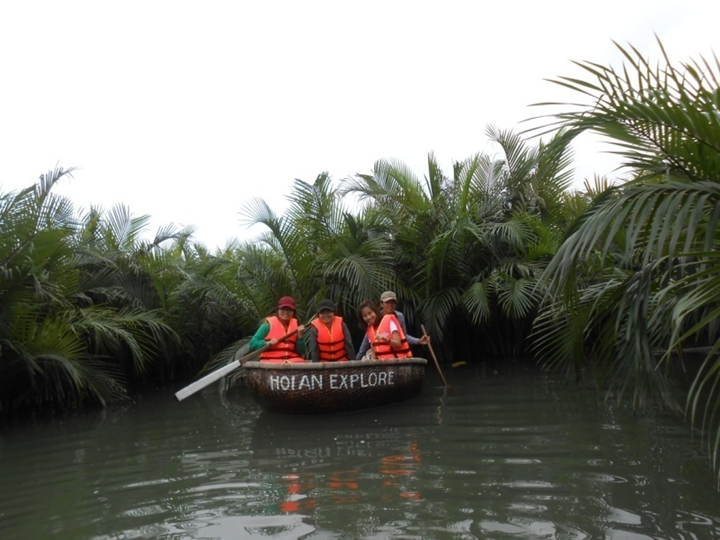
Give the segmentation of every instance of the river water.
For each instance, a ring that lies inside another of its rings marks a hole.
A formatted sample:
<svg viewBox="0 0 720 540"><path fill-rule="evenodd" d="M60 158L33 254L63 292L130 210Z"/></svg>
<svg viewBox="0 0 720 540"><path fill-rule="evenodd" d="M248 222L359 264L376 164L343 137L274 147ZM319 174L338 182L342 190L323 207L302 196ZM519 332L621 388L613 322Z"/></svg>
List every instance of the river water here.
<svg viewBox="0 0 720 540"><path fill-rule="evenodd" d="M291 417L262 412L240 385L222 394L215 388L177 403L171 390L146 395L125 408L3 428L0 432L0 539L59 540L304 538L311 539L413 539L701 539L720 538L720 494L700 442L682 421L665 414L637 415L619 406L598 401L594 391L527 367L444 368L451 390L447 390L430 365L421 395L396 406L337 416Z"/></svg>

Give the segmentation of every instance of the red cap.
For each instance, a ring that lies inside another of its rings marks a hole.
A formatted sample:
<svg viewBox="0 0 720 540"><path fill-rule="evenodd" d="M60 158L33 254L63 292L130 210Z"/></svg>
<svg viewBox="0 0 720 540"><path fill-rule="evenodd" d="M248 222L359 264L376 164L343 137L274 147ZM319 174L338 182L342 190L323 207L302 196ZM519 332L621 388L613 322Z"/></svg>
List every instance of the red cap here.
<svg viewBox="0 0 720 540"><path fill-rule="evenodd" d="M285 296L281 298L280 299L278 303L278 309L285 308L289 308L293 310L296 310L296 306L295 302L293 298L289 296Z"/></svg>

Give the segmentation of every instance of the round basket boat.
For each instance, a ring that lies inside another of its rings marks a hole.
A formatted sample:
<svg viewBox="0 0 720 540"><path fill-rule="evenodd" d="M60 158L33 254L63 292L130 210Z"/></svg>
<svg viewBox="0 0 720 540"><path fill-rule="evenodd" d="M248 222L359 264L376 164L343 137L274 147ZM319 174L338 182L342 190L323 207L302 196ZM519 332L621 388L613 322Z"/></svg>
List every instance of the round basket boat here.
<svg viewBox="0 0 720 540"><path fill-rule="evenodd" d="M246 385L256 402L268 411L286 414L315 414L345 412L396 403L416 396L421 390L427 361L421 357L389 360L366 360L342 362L281 364L250 361L244 363Z"/></svg>

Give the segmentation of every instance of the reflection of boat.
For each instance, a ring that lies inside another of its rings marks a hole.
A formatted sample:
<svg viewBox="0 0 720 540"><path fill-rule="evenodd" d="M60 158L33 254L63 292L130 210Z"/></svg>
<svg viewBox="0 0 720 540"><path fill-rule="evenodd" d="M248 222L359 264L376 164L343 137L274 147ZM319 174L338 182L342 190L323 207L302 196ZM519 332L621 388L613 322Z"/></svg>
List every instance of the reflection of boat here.
<svg viewBox="0 0 720 540"><path fill-rule="evenodd" d="M334 471L356 466L363 460L379 461L384 456L397 453L397 449L405 447L415 427L403 425L401 417L406 418L408 422L415 420L411 411L402 406L385 410L392 415L379 415L371 414L326 416L320 421L313 416L291 418L263 411L258 416L252 435L251 447L253 460L264 470L301 471L320 470L328 468ZM398 408L406 409L397 417L393 414Z"/></svg>
<svg viewBox="0 0 720 540"><path fill-rule="evenodd" d="M267 482L274 481L282 491L276 493L275 507L281 512L310 514L318 509L328 510L331 505L354 504L379 498L394 503L397 497L408 498L419 498L416 475L422 464L422 455L418 443L417 431L432 413L432 409L407 402L398 405L350 415L302 416L289 417L262 411L257 418L252 434L249 468L263 471Z"/></svg>
<svg viewBox="0 0 720 540"><path fill-rule="evenodd" d="M427 360L419 358L406 358L391 360L366 360L342 362L281 364L252 361L244 364L246 385L256 402L268 411L289 414L310 414L344 412L397 403L416 396L421 390Z"/></svg>
<svg viewBox="0 0 720 540"><path fill-rule="evenodd" d="M251 448L253 463L263 470L280 470L284 472L339 471L358 467L365 463L379 464L385 457L401 454L416 441L418 426L431 414L431 410L424 411L409 403L403 403L396 406L358 414L324 416L321 421L315 416L299 416L291 417L261 411L252 430Z"/></svg>

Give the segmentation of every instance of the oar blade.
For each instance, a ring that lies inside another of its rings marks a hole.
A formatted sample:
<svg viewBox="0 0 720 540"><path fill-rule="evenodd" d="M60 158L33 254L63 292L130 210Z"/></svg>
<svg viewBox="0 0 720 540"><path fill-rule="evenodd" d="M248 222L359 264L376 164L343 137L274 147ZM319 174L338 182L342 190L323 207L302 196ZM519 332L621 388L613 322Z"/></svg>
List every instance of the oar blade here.
<svg viewBox="0 0 720 540"><path fill-rule="evenodd" d="M233 371L240 367L240 361L235 361L207 375L178 391L175 395L178 401L180 401L199 391Z"/></svg>
<svg viewBox="0 0 720 540"><path fill-rule="evenodd" d="M258 355L272 346L269 344L242 357L211 373L175 393L178 402L184 399L208 386L241 366L245 362ZM297 334L299 330L295 330L276 340L279 342L283 341ZM316 315L310 321L308 325L315 319Z"/></svg>

